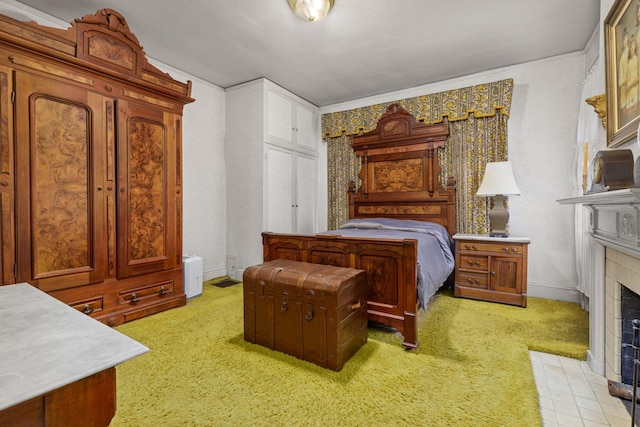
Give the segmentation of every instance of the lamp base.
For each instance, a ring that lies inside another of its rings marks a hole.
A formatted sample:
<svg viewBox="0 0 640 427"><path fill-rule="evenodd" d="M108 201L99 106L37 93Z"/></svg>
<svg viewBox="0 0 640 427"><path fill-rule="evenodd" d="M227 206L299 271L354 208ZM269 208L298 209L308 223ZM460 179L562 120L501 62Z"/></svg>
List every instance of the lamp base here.
<svg viewBox="0 0 640 427"><path fill-rule="evenodd" d="M493 198L493 206L489 213L490 227L490 237L509 237L506 228L509 218L509 214L507 210L504 206L505 196L497 194Z"/></svg>
<svg viewBox="0 0 640 427"><path fill-rule="evenodd" d="M505 238L508 237L508 233L504 232L492 232L488 235L491 237L501 237Z"/></svg>

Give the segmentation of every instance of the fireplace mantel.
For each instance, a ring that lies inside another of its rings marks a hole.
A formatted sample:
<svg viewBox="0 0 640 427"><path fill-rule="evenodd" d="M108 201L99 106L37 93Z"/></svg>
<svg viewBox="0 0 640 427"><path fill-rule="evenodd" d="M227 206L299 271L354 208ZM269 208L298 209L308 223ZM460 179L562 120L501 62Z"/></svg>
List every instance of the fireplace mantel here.
<svg viewBox="0 0 640 427"><path fill-rule="evenodd" d="M597 205L607 205L636 203L640 205L640 188L629 188L620 190L602 192L567 198L556 200L562 204L574 204Z"/></svg>
<svg viewBox="0 0 640 427"><path fill-rule="evenodd" d="M637 275L631 273L627 270L637 270L636 259L640 258L640 240L638 236L640 213L640 188L625 189L591 194L557 200L561 204L570 204L587 207L576 209L576 239L580 242L576 249L578 269L589 305L589 325L590 347L587 353L587 360L592 370L614 382L620 381L620 373L621 321L616 318L619 296L620 284ZM581 239L582 233L589 233L589 238ZM582 222L583 213L586 220L587 224ZM627 260L631 264L629 269L626 264ZM631 257L621 257L624 253ZM613 250L606 252L605 247Z"/></svg>
<svg viewBox="0 0 640 427"><path fill-rule="evenodd" d="M591 194L557 200L560 204L581 204L589 208L590 212L589 223L589 232L593 238L605 246L614 248L630 255L640 258L640 239L638 233L640 229L640 188L625 189Z"/></svg>

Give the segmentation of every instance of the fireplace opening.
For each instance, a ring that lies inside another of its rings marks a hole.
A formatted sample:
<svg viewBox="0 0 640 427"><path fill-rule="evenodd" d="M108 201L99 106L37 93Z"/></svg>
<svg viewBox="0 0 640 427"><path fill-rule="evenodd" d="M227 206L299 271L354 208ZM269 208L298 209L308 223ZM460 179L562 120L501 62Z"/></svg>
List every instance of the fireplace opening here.
<svg viewBox="0 0 640 427"><path fill-rule="evenodd" d="M632 385L634 364L634 350L632 345L633 337L632 321L635 319L640 319L640 296L622 284L621 289L621 319L622 325L621 370L621 383L628 385Z"/></svg>

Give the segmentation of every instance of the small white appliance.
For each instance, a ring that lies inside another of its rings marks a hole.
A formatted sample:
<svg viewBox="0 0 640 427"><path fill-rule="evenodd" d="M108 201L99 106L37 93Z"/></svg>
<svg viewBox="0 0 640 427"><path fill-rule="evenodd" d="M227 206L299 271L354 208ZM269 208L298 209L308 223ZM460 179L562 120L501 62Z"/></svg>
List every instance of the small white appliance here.
<svg viewBox="0 0 640 427"><path fill-rule="evenodd" d="M203 261L202 257L191 255L183 255L183 281L184 291L188 300L189 299L202 294L203 288Z"/></svg>

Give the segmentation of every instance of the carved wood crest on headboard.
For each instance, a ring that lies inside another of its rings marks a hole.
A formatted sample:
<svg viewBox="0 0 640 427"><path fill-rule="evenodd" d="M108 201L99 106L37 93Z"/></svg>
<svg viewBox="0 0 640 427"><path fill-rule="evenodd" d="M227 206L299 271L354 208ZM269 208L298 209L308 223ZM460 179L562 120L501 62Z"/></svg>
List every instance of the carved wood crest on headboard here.
<svg viewBox="0 0 640 427"><path fill-rule="evenodd" d="M351 144L356 154L361 159L360 186L356 191L354 183L350 187L350 218L377 217L388 217L438 222L448 228L451 234L454 234L455 180L451 177L447 178L446 190L439 181L440 168L437 150L443 148L450 131L446 117L442 123L426 124L416 121L413 116L398 104L391 104L380 118L375 129L352 138Z"/></svg>

